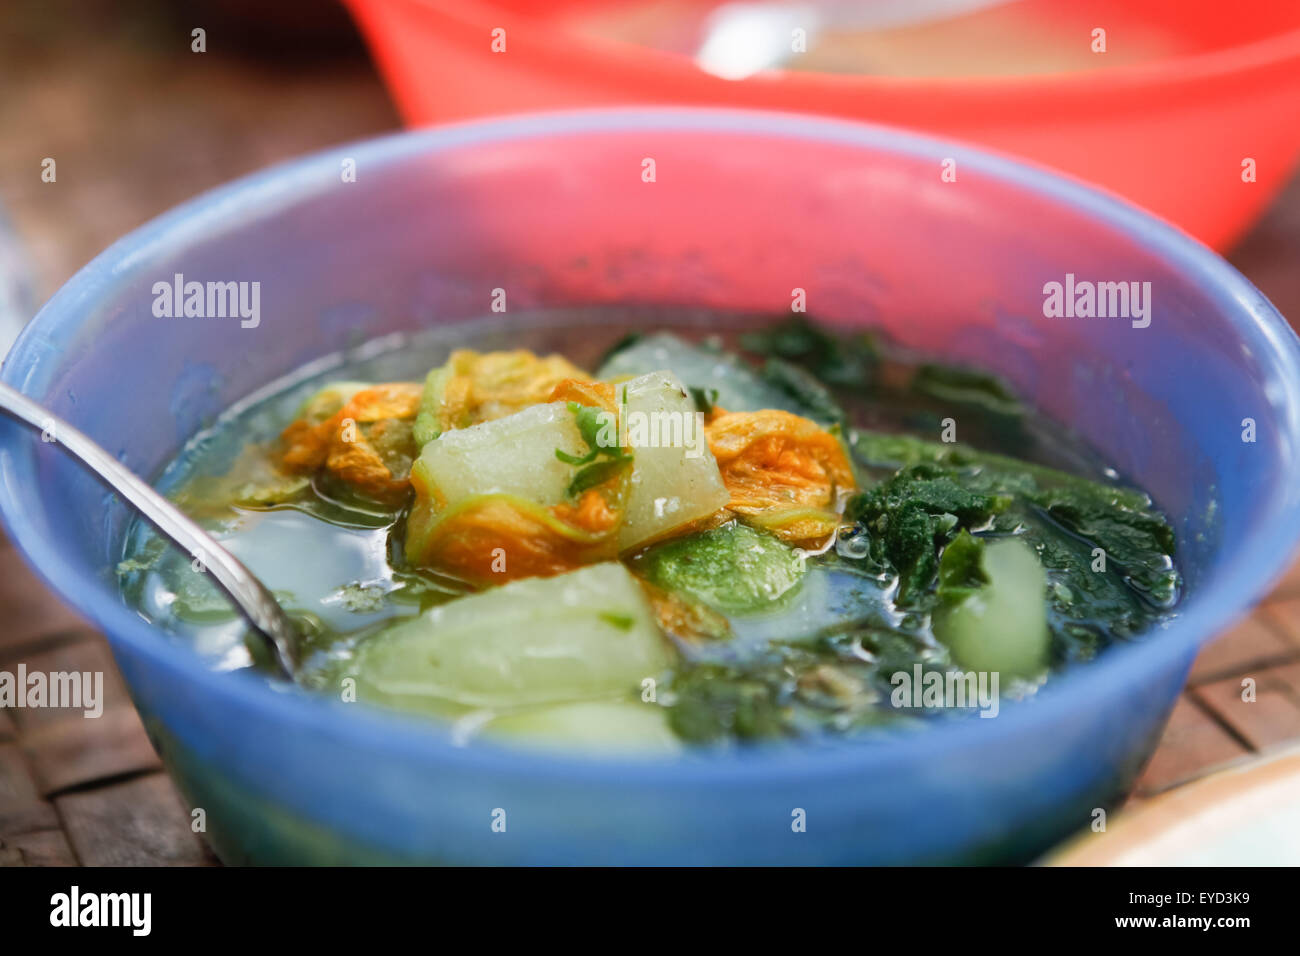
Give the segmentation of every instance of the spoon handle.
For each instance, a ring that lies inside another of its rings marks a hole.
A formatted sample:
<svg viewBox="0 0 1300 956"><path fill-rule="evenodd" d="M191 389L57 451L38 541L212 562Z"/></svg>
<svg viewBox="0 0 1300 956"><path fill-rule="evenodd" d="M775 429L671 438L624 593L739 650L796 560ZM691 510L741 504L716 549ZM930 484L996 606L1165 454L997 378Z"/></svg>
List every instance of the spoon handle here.
<svg viewBox="0 0 1300 956"><path fill-rule="evenodd" d="M108 487L131 504L166 537L197 560L229 597L237 609L265 643L283 677L293 680L297 627L268 590L248 568L173 504L125 467L92 439L8 385L0 383L0 410L41 432L44 440L56 443L87 467Z"/></svg>

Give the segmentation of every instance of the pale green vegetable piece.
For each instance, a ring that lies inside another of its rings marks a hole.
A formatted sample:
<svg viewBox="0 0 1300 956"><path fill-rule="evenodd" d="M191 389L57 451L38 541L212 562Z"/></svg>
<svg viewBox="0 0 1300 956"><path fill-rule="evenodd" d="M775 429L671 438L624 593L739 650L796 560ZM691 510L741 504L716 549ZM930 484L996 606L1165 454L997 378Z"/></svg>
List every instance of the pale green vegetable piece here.
<svg viewBox="0 0 1300 956"><path fill-rule="evenodd" d="M618 548L626 551L718 511L730 500L691 397L670 372L655 372L618 386L622 431L611 416L608 429L602 429L599 440L615 446L622 435L633 458L624 520L619 529ZM496 493L511 494L547 508L564 500L578 469L557 457L556 451L581 459L591 450L579 431L573 411L564 402L534 406L504 418L447 432L425 445L412 473L436 488L445 508L467 497Z"/></svg>
<svg viewBox="0 0 1300 956"><path fill-rule="evenodd" d="M519 496L546 508L562 501L576 469L557 458L557 449L579 457L588 450L578 431L573 414L562 401L528 408L515 414L462 429L451 430L425 445L416 466L424 479L437 487L448 507L469 496L498 493Z"/></svg>
<svg viewBox="0 0 1300 956"><path fill-rule="evenodd" d="M681 743L668 725L665 711L658 704L627 701L592 701L548 706L505 714L491 720L484 726L484 733L499 736L532 746L550 749L571 749L596 753L661 754L668 755L681 752Z"/></svg>
<svg viewBox="0 0 1300 956"><path fill-rule="evenodd" d="M804 557L772 535L740 524L731 524L662 543L647 551L641 560L644 575L654 584L668 591L688 596L724 613L750 613L770 610L799 587L807 569Z"/></svg>
<svg viewBox="0 0 1300 956"><path fill-rule="evenodd" d="M646 336L610 356L599 370L598 375L605 380L631 375L641 375L659 369L671 369L684 385L717 392L716 404L730 411L750 411L774 407L800 414L800 407L789 396L762 380L748 363L732 354L692 344L670 333L661 332Z"/></svg>
<svg viewBox="0 0 1300 956"><path fill-rule="evenodd" d="M519 580L433 608L377 634L359 647L354 663L359 700L425 708L432 698L473 707L513 707L616 696L639 689L644 679L656 677L669 662L664 643L641 585L620 563L605 562L554 577Z"/></svg>
<svg viewBox="0 0 1300 956"><path fill-rule="evenodd" d="M443 396L447 382L451 375L450 365L444 365L430 371L426 377L420 405L413 427L413 437L418 447L422 448L429 442L440 436L442 430L438 418L438 408Z"/></svg>
<svg viewBox="0 0 1300 956"><path fill-rule="evenodd" d="M968 670L999 673L1003 679L1035 677L1044 671L1048 665L1049 633L1046 614L1046 573L1033 551L1019 539L1003 539L985 543L980 566L988 583L974 589L960 602L936 612L933 625L936 636L948 646L956 663Z"/></svg>
<svg viewBox="0 0 1300 956"><path fill-rule="evenodd" d="M665 535L676 528L708 516L725 506L730 498L707 442L701 418L691 397L673 373L660 370L617 385L622 429L634 459L627 508L619 536L619 549L624 552Z"/></svg>

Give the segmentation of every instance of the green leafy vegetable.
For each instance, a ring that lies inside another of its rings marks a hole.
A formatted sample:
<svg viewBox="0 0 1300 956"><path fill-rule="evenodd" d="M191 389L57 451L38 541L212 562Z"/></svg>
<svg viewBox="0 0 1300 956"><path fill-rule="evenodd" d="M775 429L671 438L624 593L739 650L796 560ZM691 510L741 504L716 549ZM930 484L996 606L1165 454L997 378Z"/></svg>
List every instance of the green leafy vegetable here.
<svg viewBox="0 0 1300 956"><path fill-rule="evenodd" d="M979 406L1000 415L1021 416L1025 412L1018 398L1000 378L984 372L946 365L927 364L919 366L909 386L916 392L956 405Z"/></svg>
<svg viewBox="0 0 1300 956"><path fill-rule="evenodd" d="M846 413L832 394L813 374L801 367L779 358L769 358L762 368L762 378L794 401L802 415L824 425L834 424L845 425L847 421Z"/></svg>
<svg viewBox="0 0 1300 956"><path fill-rule="evenodd" d="M719 392L717 388L702 388L688 385L688 391L694 403L696 410L706 415L710 415L718 404Z"/></svg>
<svg viewBox="0 0 1300 956"><path fill-rule="evenodd" d="M616 441L608 441L609 434L617 435L616 423L612 414L600 408L582 405L576 402L567 402L567 408L574 416L579 433L589 450L584 456L575 456L557 448L555 454L557 459L569 465L583 466L574 476L566 491L569 498L575 498L612 477L619 471L631 464L633 456L624 451Z"/></svg>
<svg viewBox="0 0 1300 956"><path fill-rule="evenodd" d="M906 714L879 706L889 695L891 673L907 670L929 653L925 668L945 666L947 660L943 647L927 652L924 642L901 632L868 629L819 638L811 642L777 643L750 659L689 664L673 678L669 724L679 737L694 743L718 743L733 739L748 741L794 737L827 730L838 732L913 721Z"/></svg>
<svg viewBox="0 0 1300 956"><path fill-rule="evenodd" d="M669 726L684 740L699 743L715 742L732 737L747 739L780 737L790 734L789 715L781 703L783 676L779 673L754 674L723 664L706 664L691 669L675 682L676 703L669 711Z"/></svg>
<svg viewBox="0 0 1300 956"><path fill-rule="evenodd" d="M846 508L845 519L857 523L868 537L871 556L879 567L895 570L899 579L898 603L905 606L922 602L934 583L938 570L938 549L961 529L971 530L986 525L996 515L1006 510L1012 499L1002 494L991 495L969 490L958 481L956 473L931 465L919 464L902 469L885 482L851 499Z"/></svg>
<svg viewBox="0 0 1300 956"><path fill-rule="evenodd" d="M989 577L983 566L984 541L969 534L964 528L943 551L938 568L938 584L936 595L941 604L957 604L989 583Z"/></svg>
<svg viewBox="0 0 1300 956"><path fill-rule="evenodd" d="M1144 592L1155 604L1168 605L1176 596L1179 582L1170 557L1174 549L1174 536L1171 528L1161 517L1147 510L1137 510L1121 506L1107 490L1099 487L1097 493L1087 493L1079 489L1051 489L1035 494L1030 498L1063 528L1101 548L1106 561L1118 565L1132 585Z"/></svg>
<svg viewBox="0 0 1300 956"><path fill-rule="evenodd" d="M1114 503L1118 507L1138 511L1151 510L1151 499L1139 490L1112 485L1103 485L1082 477L1007 456L975 449L958 443L931 442L911 435L885 433L854 429L850 434L850 446L859 463L869 468L891 470L918 464L940 465L960 472L964 483L984 489L998 488L1009 494L1027 494L1042 488L1060 488Z"/></svg>
<svg viewBox="0 0 1300 956"><path fill-rule="evenodd" d="M989 532L1018 535L1033 550L1047 573L1046 596L1051 612L1055 663L1088 659L1112 639L1132 637L1145 629L1177 601L1181 580L1173 564L1174 532L1142 491L1094 481L1038 465L960 445L929 442L910 436L854 431L850 443L861 466L874 471L897 469L900 475L921 467L940 469L969 492L1010 498L1010 506L995 515ZM935 602L925 595L923 582L928 576L928 551L917 542L926 529L918 525L909 550L881 555L882 543L872 538L869 556L886 571L900 575L900 584L923 585L915 605L923 611ZM850 512L860 511L863 504L850 502Z"/></svg>
<svg viewBox="0 0 1300 956"><path fill-rule="evenodd" d="M801 317L795 317L763 330L744 335L741 340L744 348L757 354L796 363L827 385L862 390L873 382L876 367L879 362L879 352L873 337L861 332L841 338L833 336Z"/></svg>

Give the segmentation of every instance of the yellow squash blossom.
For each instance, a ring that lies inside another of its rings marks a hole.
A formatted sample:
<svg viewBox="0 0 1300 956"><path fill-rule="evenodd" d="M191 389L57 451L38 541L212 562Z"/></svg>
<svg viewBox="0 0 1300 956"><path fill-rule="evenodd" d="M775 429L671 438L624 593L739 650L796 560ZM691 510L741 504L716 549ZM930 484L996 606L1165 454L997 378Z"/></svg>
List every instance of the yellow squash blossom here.
<svg viewBox="0 0 1300 956"><path fill-rule="evenodd" d="M852 467L840 438L808 419L780 410L770 409L751 412L729 412L719 409L706 424L707 439L730 497L727 508L750 523L766 528L788 542L809 542L827 538L838 526L840 501L857 487Z"/></svg>
<svg viewBox="0 0 1300 956"><path fill-rule="evenodd" d="M518 578L554 575L618 556L618 533L626 506L631 458L614 455L587 466L601 470L589 472L596 480L587 487L572 487L566 499L548 506L516 495L495 492L471 496L449 506L422 462L417 462L411 474L416 499L408 520L405 550L409 563L456 577L475 586L493 586ZM555 383L538 402L566 401L576 406L612 411L614 407L614 386L572 378Z"/></svg>
<svg viewBox="0 0 1300 956"><path fill-rule="evenodd" d="M527 350L501 351L482 353L471 350L455 350L444 365L432 371L427 377L415 429L416 442L421 446L448 429L462 428L507 416L532 405L544 402L559 383L567 379L585 379L587 375L560 355L540 357Z"/></svg>
<svg viewBox="0 0 1300 956"><path fill-rule="evenodd" d="M417 383L388 383L372 386L344 386L323 391L304 408L302 415L282 432L281 468L292 474L309 474L323 468L332 476L361 495L389 505L399 505L409 490L409 472L417 450L411 433L422 390Z"/></svg>

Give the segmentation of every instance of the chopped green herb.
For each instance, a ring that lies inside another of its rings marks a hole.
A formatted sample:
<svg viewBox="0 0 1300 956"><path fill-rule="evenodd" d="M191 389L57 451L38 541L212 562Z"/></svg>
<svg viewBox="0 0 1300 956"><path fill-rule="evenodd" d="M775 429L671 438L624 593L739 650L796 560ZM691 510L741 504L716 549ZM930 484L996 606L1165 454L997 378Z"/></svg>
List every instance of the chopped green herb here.
<svg viewBox="0 0 1300 956"><path fill-rule="evenodd" d="M741 340L744 348L759 355L777 358L796 363L828 385L852 389L863 389L872 383L879 358L878 347L869 333L860 332L841 338L835 337L800 316L759 331L744 335Z"/></svg>
<svg viewBox="0 0 1300 956"><path fill-rule="evenodd" d="M621 630L628 631L635 625L635 620L631 615L612 612L602 612L597 615L599 619Z"/></svg>
<svg viewBox="0 0 1300 956"><path fill-rule="evenodd" d="M718 402L719 392L717 388L704 388L692 386L688 386L688 391L694 403L696 410L706 415L711 414Z"/></svg>
<svg viewBox="0 0 1300 956"><path fill-rule="evenodd" d="M576 498L589 489L602 483L632 463L632 456L619 446L617 440L609 441L608 437L611 433L617 437L617 428L612 414L600 408L582 405L576 402L568 402L567 407L574 416L581 437L588 447L588 453L583 456L574 456L557 448L555 454L558 460L570 465L581 466L568 487L567 494L570 498ZM597 461L600 457L608 460Z"/></svg>

